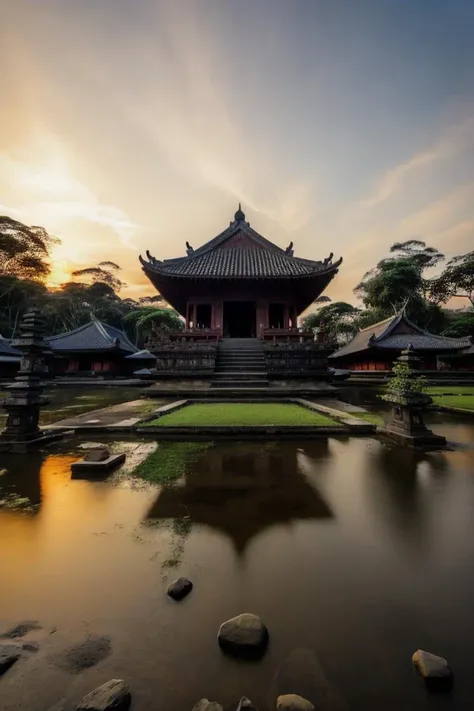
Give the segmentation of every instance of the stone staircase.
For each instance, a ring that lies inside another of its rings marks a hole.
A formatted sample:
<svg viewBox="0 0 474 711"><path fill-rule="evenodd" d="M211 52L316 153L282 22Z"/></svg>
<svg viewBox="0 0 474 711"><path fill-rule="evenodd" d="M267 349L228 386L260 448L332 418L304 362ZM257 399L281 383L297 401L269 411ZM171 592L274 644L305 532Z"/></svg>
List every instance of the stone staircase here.
<svg viewBox="0 0 474 711"><path fill-rule="evenodd" d="M268 375L263 350L262 340L255 338L222 338L218 344L215 369L211 386L213 390L221 389L225 391L231 390L260 390L268 388Z"/></svg>

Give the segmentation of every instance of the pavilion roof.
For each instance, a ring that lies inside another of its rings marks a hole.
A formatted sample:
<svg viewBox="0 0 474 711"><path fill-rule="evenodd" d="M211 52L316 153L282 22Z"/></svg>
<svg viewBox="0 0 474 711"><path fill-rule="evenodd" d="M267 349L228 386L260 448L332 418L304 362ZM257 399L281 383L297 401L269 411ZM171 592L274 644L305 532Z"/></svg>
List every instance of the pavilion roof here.
<svg viewBox="0 0 474 711"><path fill-rule="evenodd" d="M0 335L0 356L5 357L18 358L22 358L22 352L10 345L9 341Z"/></svg>
<svg viewBox="0 0 474 711"><path fill-rule="evenodd" d="M48 338L48 344L53 353L66 352L115 351L124 352L128 354L137 352L138 350L131 342L123 331L102 322L94 317L90 322L71 331Z"/></svg>
<svg viewBox="0 0 474 711"><path fill-rule="evenodd" d="M323 261L314 261L293 256L292 244L285 250L265 238L253 229L246 220L240 206L228 228L194 251L188 243L188 256L160 261L153 257L147 252L148 261L140 257L145 273L173 277L192 278L231 279L291 278L334 275L342 260L332 263L332 255Z"/></svg>
<svg viewBox="0 0 474 711"><path fill-rule="evenodd" d="M395 315L377 323L360 330L349 343L331 355L330 358L342 358L371 349L404 350L410 345L416 350L423 351L437 351L442 352L459 350L470 346L470 339L464 339L450 338L433 334L413 324L407 317L403 309Z"/></svg>

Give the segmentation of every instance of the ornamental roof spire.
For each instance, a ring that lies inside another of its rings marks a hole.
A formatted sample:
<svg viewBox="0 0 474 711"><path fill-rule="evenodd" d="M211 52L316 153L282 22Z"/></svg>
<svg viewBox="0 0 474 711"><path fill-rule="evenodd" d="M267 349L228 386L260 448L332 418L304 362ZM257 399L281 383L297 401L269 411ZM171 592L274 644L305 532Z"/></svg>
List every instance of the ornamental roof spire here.
<svg viewBox="0 0 474 711"><path fill-rule="evenodd" d="M241 207L241 203L239 202L238 210L236 212L234 216L235 221L238 222L245 222L246 217Z"/></svg>

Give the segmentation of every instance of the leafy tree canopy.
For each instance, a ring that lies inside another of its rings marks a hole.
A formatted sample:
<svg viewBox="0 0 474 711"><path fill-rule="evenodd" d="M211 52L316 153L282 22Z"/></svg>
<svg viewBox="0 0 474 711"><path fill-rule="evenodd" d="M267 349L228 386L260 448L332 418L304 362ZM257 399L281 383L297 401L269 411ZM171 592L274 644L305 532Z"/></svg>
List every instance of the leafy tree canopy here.
<svg viewBox="0 0 474 711"><path fill-rule="evenodd" d="M117 272L121 269L118 265L113 262L107 261L102 261L98 265L77 270L72 272L72 277L90 279L93 284L103 284L107 285L115 292L119 292L126 284L117 276Z"/></svg>
<svg viewBox="0 0 474 711"><path fill-rule="evenodd" d="M59 243L58 239L49 234L43 227L33 226L29 227L7 216L0 216L0 274L18 277L18 278L42 282L50 274L50 266L49 259L52 246Z"/></svg>
<svg viewBox="0 0 474 711"><path fill-rule="evenodd" d="M471 336L474 340L474 310L461 315L455 320L443 331L443 335L456 338L466 337Z"/></svg>
<svg viewBox="0 0 474 711"><path fill-rule="evenodd" d="M467 298L474 307L474 251L462 255L457 256L448 261L445 269L439 278L433 280L431 287L432 296L438 301L445 302L453 297Z"/></svg>

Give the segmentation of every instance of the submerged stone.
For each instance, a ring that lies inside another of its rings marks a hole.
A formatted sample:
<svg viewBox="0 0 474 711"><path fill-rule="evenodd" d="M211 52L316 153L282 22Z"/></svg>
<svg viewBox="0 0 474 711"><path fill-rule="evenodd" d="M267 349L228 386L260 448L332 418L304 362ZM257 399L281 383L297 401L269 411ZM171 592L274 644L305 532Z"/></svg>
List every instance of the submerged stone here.
<svg viewBox="0 0 474 711"><path fill-rule="evenodd" d="M26 635L31 631L38 630L42 629L41 625L39 625L37 621L31 621L27 620L19 623L2 634L1 637L6 638L13 639L20 638Z"/></svg>
<svg viewBox="0 0 474 711"><path fill-rule="evenodd" d="M347 711L347 704L338 689L328 677L321 666L315 653L310 648L297 648L292 651L282 663L275 676L271 695L273 700L281 696L296 694L312 703L318 711Z"/></svg>
<svg viewBox="0 0 474 711"><path fill-rule="evenodd" d="M296 694L289 694L285 695L282 695L278 697L276 706L278 711L314 711L315 708L311 702L304 698Z"/></svg>
<svg viewBox="0 0 474 711"><path fill-rule="evenodd" d="M58 667L62 668L71 673L78 673L95 665L109 655L111 651L111 645L108 637L91 636L82 642L73 646L61 653L54 656L53 660Z"/></svg>
<svg viewBox="0 0 474 711"><path fill-rule="evenodd" d="M254 704L247 697L243 696L240 700L236 711L258 711Z"/></svg>
<svg viewBox="0 0 474 711"><path fill-rule="evenodd" d="M0 675L7 671L19 658L21 654L21 651L19 647L15 645L0 645Z"/></svg>
<svg viewBox="0 0 474 711"><path fill-rule="evenodd" d="M131 695L127 685L123 680L116 679L112 679L94 690L84 697L78 706L76 711L127 711L131 702Z"/></svg>
<svg viewBox="0 0 474 711"><path fill-rule="evenodd" d="M193 711L223 711L223 706L216 702L214 702L204 698L197 702L193 708Z"/></svg>
<svg viewBox="0 0 474 711"><path fill-rule="evenodd" d="M267 647L269 635L266 627L258 616L250 613L243 613L223 623L220 628L218 634L218 641L221 648L225 651L236 656L245 657L259 657L263 655Z"/></svg>
<svg viewBox="0 0 474 711"><path fill-rule="evenodd" d="M193 583L188 579L184 577L181 577L173 582L168 586L167 593L170 597L176 601L180 601L190 593L193 587Z"/></svg>

